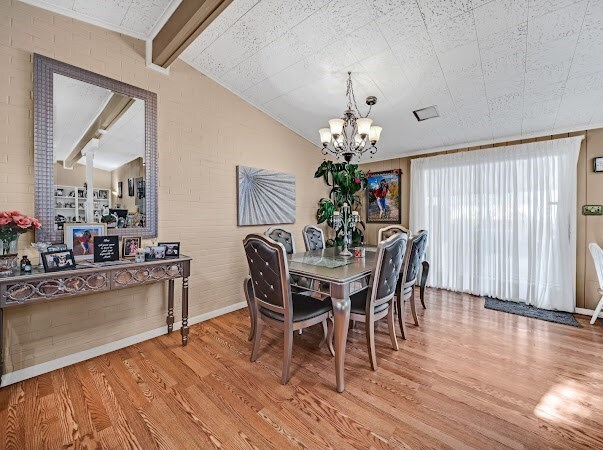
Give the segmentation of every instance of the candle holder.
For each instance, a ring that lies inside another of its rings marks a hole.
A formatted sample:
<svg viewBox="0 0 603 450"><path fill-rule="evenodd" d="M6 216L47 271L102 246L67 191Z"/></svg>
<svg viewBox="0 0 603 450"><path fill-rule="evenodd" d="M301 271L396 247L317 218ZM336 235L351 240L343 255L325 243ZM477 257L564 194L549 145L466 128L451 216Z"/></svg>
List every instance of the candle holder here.
<svg viewBox="0 0 603 450"><path fill-rule="evenodd" d="M350 233L351 231L359 221L359 217L357 211L352 212L350 206L346 203L344 203L340 211L335 211L333 215L333 222L336 232L343 227L343 242L342 249L339 254L341 256L353 256L352 252L348 249L351 242Z"/></svg>

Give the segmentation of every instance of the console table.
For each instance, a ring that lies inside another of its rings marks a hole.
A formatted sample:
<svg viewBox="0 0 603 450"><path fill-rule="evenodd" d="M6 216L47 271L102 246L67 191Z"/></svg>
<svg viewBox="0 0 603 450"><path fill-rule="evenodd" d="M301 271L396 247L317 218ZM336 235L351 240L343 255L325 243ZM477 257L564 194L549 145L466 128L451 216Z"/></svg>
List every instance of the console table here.
<svg viewBox="0 0 603 450"><path fill-rule="evenodd" d="M4 309L40 302L45 302L70 297L98 293L164 281L168 280L168 311L166 320L168 333L173 332L174 314L174 279L183 278L182 293L182 346L188 343L188 279L190 275L191 258L184 256L177 258L138 263L128 260L110 263L82 264L74 269L48 273L35 266L31 274L22 274L15 272L12 276L0 277L0 380L3 373L3 313Z"/></svg>

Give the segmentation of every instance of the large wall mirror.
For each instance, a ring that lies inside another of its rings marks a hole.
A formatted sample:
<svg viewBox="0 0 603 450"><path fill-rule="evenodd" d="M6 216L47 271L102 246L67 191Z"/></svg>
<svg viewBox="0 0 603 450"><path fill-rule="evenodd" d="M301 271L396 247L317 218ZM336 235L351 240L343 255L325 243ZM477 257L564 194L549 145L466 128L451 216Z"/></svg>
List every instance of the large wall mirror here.
<svg viewBox="0 0 603 450"><path fill-rule="evenodd" d="M108 235L157 237L157 121L156 94L37 54L34 57L34 129L35 159L35 198L36 216L42 221L42 228L35 237L38 242L62 242L64 223L106 223Z"/></svg>

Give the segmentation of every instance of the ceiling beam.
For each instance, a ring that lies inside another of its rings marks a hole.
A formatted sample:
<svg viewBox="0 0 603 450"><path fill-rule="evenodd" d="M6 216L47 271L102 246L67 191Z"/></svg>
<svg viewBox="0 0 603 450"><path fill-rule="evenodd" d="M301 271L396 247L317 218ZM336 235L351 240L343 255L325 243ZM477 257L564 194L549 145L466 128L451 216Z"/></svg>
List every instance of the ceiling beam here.
<svg viewBox="0 0 603 450"><path fill-rule="evenodd" d="M152 41L152 63L163 68L168 68L172 63L230 4L233 0L183 0Z"/></svg>

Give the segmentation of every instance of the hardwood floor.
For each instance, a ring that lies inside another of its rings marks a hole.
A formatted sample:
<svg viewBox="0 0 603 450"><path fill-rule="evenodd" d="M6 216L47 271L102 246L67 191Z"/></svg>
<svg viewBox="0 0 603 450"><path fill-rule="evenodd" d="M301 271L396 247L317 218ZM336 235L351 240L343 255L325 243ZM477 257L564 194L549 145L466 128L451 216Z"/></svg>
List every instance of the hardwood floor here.
<svg viewBox="0 0 603 450"><path fill-rule="evenodd" d="M391 350L386 321L377 326L378 371L371 372L362 323L350 332L346 362L346 390L342 395L335 392L333 359L325 348L316 349L322 332L319 325L295 336L290 383L285 386L279 385L282 356L282 337L270 327L265 328L258 362L249 363L248 316L245 309L192 327L188 347L181 348L179 333L167 335L1 389L0 394L0 448L63 448L306 448L310 449L377 448L603 448L603 327L600 321L591 327L586 317L577 316L583 328L575 328L484 309L482 298L428 289L426 300L428 310L420 310L421 327L415 327L407 316L409 340L400 342L400 351Z"/></svg>

